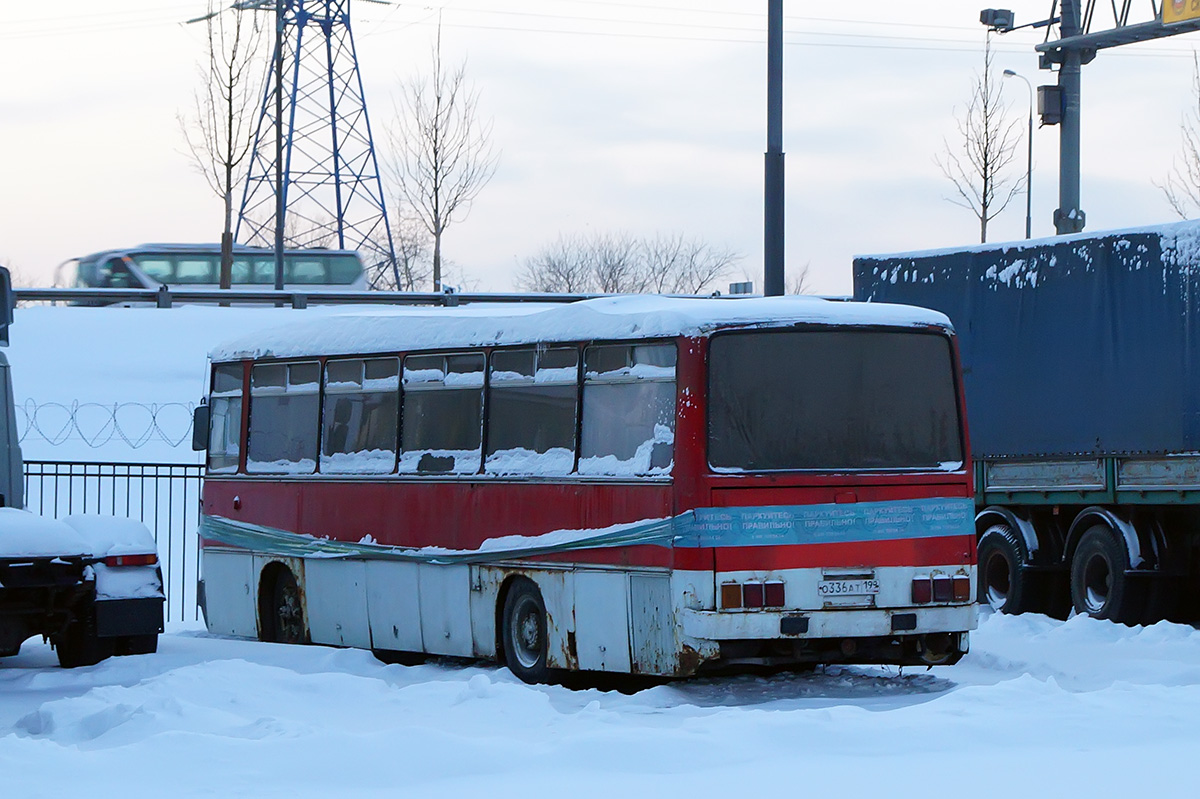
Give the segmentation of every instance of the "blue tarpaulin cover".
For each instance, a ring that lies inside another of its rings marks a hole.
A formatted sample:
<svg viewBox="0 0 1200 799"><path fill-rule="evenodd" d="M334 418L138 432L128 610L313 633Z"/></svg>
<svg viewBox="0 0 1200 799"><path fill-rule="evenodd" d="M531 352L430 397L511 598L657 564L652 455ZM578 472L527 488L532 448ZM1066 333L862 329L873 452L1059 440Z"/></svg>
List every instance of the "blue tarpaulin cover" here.
<svg viewBox="0 0 1200 799"><path fill-rule="evenodd" d="M1200 222L1189 222L1134 230L889 256L865 256L854 259L854 299L922 306L948 314L959 335L972 449L976 458L1091 455L1160 454L1200 451L1200 322L1196 306L1200 296Z"/></svg>

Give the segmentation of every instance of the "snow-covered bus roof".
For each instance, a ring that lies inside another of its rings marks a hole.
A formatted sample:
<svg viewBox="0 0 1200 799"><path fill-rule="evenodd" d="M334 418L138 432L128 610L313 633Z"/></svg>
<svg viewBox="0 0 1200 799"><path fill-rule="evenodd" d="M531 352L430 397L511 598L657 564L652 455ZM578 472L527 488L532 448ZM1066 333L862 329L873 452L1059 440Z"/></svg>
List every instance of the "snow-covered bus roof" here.
<svg viewBox="0 0 1200 799"><path fill-rule="evenodd" d="M705 335L722 328L748 326L777 326L808 323L858 326L937 327L952 329L947 317L935 311L908 306L831 301L813 297L794 296L763 298L675 298L632 294L555 305L475 304L453 308L382 308L356 309L241 336L215 348L209 355L215 363L246 359L397 352L535 343Z"/></svg>

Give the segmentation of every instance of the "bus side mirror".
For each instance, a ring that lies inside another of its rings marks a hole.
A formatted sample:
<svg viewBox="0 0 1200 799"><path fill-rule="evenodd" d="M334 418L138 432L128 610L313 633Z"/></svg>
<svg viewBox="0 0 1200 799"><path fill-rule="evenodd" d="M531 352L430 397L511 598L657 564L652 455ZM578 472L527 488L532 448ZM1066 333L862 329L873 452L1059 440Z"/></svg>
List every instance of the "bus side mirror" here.
<svg viewBox="0 0 1200 799"><path fill-rule="evenodd" d="M206 451L208 447L208 439L210 420L210 406L205 403L196 407L193 412L192 445L193 451Z"/></svg>
<svg viewBox="0 0 1200 799"><path fill-rule="evenodd" d="M14 299L11 282L11 277L7 268L0 267L0 345L9 345L8 330L13 321L13 315Z"/></svg>

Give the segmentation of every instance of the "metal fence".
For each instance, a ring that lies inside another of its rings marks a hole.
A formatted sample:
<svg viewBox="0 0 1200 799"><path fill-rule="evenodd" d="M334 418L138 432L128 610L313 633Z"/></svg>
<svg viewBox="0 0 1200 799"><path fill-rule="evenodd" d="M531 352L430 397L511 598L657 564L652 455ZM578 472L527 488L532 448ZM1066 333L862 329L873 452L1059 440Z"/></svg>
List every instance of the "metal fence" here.
<svg viewBox="0 0 1200 799"><path fill-rule="evenodd" d="M101 513L132 518L143 522L155 536L162 569L166 595L165 614L168 621L196 620L198 616L195 594L199 554L197 531L200 514L200 494L203 466L195 464L26 461L25 466L25 507L34 513L55 518L74 513Z"/></svg>

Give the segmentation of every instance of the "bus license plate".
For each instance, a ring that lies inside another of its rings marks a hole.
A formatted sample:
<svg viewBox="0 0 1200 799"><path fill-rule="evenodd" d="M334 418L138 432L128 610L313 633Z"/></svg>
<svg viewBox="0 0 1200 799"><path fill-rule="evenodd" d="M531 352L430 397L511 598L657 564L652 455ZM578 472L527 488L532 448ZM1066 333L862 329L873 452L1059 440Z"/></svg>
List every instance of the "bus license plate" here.
<svg viewBox="0 0 1200 799"><path fill-rule="evenodd" d="M824 580L818 584L818 592L823 597L875 595L879 593L880 588L878 579L856 579L854 580Z"/></svg>

